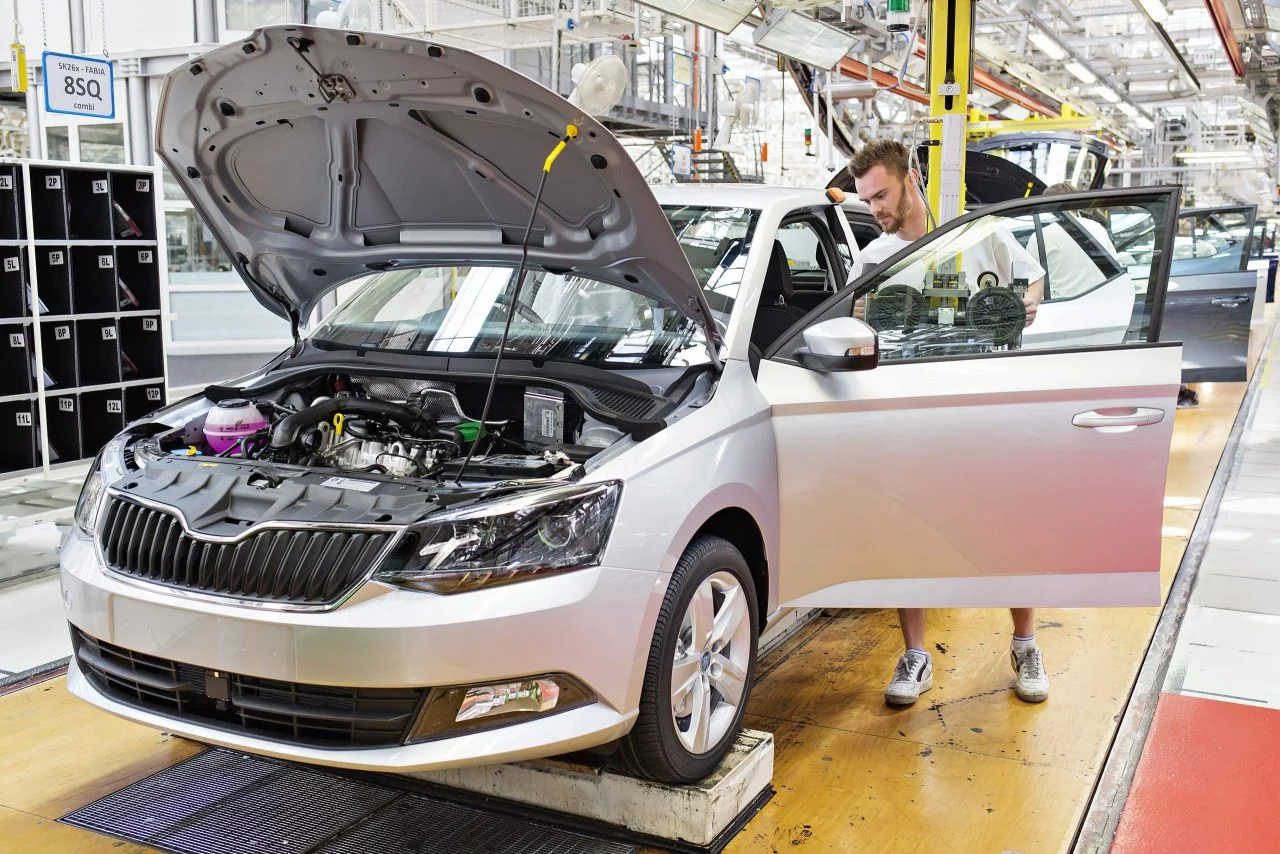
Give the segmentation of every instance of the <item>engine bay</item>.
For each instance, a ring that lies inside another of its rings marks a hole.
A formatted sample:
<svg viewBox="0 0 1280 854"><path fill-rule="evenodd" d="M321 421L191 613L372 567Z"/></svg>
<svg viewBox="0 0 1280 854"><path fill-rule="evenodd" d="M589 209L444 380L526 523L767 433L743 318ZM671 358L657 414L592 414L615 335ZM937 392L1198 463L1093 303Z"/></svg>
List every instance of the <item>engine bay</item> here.
<svg viewBox="0 0 1280 854"><path fill-rule="evenodd" d="M211 387L205 394L212 406L203 414L154 437L148 444L157 456L253 462L381 478L477 483L541 480L569 471L628 436L622 429L592 417L572 394L552 388L512 383L497 385L486 424L470 414L482 411L487 388L483 382L326 374L299 380L269 392Z"/></svg>

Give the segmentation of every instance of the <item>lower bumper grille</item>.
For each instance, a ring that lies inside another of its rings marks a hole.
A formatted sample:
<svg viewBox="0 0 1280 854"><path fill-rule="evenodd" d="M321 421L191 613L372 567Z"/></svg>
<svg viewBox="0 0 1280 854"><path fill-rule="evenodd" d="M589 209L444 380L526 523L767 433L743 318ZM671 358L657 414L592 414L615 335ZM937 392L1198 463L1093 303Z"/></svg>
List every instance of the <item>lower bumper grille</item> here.
<svg viewBox="0 0 1280 854"><path fill-rule="evenodd" d="M368 575L393 536L385 531L263 530L234 543L207 542L188 535L176 515L113 496L108 501L99 538L106 563L115 572L157 583L216 595L298 605L332 605Z"/></svg>
<svg viewBox="0 0 1280 854"><path fill-rule="evenodd" d="M134 652L96 639L72 626L73 651L82 673L101 693L128 706L220 729L293 744L335 748L365 748L401 745L423 702L424 689L383 689L322 686L230 674Z"/></svg>

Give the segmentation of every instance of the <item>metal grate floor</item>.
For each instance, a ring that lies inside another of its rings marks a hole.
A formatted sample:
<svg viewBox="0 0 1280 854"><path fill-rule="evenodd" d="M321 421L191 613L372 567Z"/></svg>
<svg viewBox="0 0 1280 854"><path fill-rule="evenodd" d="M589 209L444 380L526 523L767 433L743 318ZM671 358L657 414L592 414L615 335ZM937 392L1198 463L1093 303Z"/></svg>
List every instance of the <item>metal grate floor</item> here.
<svg viewBox="0 0 1280 854"><path fill-rule="evenodd" d="M483 811L387 786L219 749L211 749L61 818L61 822L178 854L369 854L636 854L636 846Z"/></svg>

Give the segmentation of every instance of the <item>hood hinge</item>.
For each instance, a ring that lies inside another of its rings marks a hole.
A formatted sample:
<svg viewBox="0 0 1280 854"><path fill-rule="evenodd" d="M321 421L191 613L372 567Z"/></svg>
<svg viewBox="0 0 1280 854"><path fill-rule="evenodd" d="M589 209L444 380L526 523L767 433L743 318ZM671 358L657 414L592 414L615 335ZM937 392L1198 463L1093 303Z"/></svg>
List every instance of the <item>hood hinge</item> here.
<svg viewBox="0 0 1280 854"><path fill-rule="evenodd" d="M301 319L299 312L293 306L286 304L288 310L293 342L293 346L291 352L291 357L296 357L301 354L303 347L302 347L300 331Z"/></svg>

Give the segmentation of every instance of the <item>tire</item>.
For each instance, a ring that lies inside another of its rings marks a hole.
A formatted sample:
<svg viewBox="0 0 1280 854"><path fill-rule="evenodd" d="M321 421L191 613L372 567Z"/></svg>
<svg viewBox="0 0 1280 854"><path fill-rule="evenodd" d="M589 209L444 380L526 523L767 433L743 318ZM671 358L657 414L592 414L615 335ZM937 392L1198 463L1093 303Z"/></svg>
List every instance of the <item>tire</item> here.
<svg viewBox="0 0 1280 854"><path fill-rule="evenodd" d="M665 784L699 783L717 769L730 750L740 729L755 672L759 627L758 603L751 572L743 556L731 543L719 537L707 536L697 538L687 549L673 572L656 624L635 725L623 741L621 755L624 765L633 773ZM712 617L733 617L723 636L713 631L708 643L691 645L694 623L706 623L708 596ZM674 697L673 677L679 671L689 689ZM736 705L729 698L741 686ZM695 595L702 605L694 609ZM705 719L705 730L697 725Z"/></svg>

